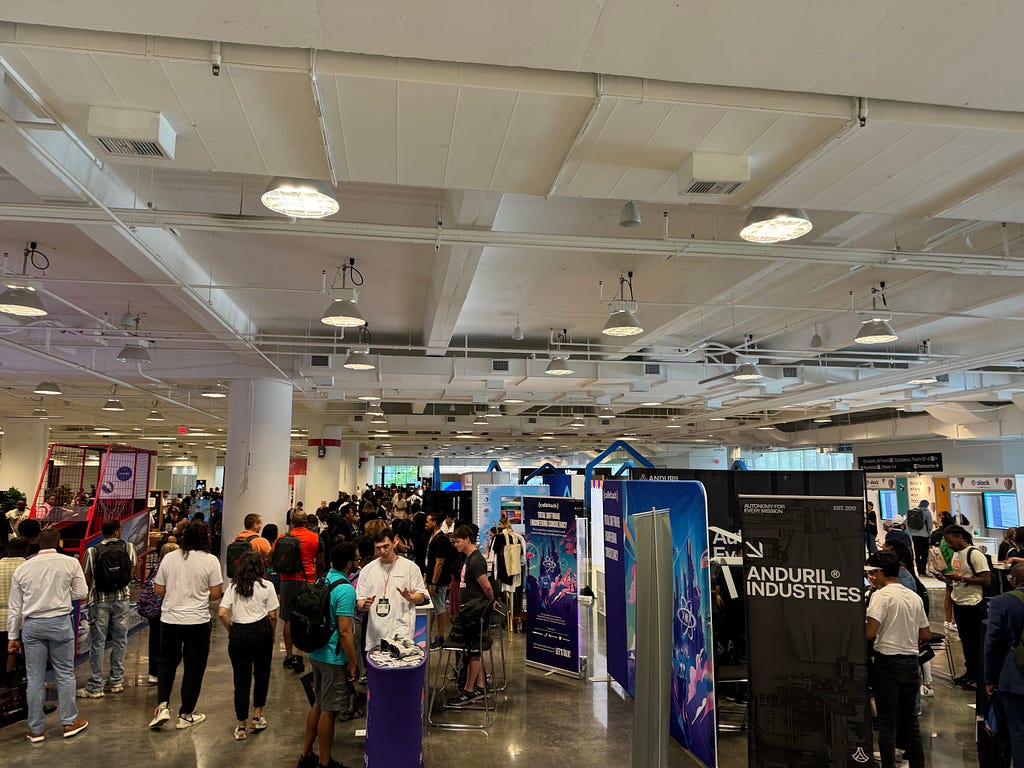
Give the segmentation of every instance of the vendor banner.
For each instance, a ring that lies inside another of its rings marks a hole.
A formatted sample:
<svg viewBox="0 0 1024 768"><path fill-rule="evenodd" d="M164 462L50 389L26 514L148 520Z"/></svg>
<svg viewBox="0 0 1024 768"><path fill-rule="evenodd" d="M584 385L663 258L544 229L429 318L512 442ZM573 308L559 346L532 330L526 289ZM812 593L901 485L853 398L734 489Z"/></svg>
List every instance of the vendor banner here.
<svg viewBox="0 0 1024 768"><path fill-rule="evenodd" d="M601 491L601 512L603 519L605 586L606 637L607 667L609 675L625 689L629 691L630 667L629 659L631 651L627 645L627 636L635 637L635 592L630 596L626 590L626 565L627 553L631 563L635 562L632 550L634 541L626 539L629 534L626 525L622 502L622 486L624 481L605 479ZM632 631L627 626L627 602L632 599L634 623ZM631 668L635 671L635 657ZM595 548L601 545L595 540Z"/></svg>
<svg viewBox="0 0 1024 768"><path fill-rule="evenodd" d="M516 518L520 513L520 499L525 495L548 496L550 489L545 485L479 485L474 488L473 495L475 507L474 512L474 522L479 526L479 536L478 545L483 551L486 547L490 530L497 527L503 514ZM513 523L519 527L519 522Z"/></svg>
<svg viewBox="0 0 1024 768"><path fill-rule="evenodd" d="M581 513L582 501L573 499L536 497L527 496L522 499L526 546L527 570L526 588L527 612L526 663L577 677L581 675L580 652L581 644L578 593L579 565L576 530L577 516Z"/></svg>
<svg viewBox="0 0 1024 768"><path fill-rule="evenodd" d="M752 635L772 641L749 643L749 768L789 765L860 768L871 760L872 748L864 601L863 496L741 495L746 613Z"/></svg>

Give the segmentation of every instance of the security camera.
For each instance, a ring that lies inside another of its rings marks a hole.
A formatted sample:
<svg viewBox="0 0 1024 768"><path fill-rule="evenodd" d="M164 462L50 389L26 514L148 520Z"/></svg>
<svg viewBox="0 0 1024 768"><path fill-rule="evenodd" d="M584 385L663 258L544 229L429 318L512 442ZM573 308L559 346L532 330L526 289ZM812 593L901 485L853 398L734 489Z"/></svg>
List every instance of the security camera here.
<svg viewBox="0 0 1024 768"><path fill-rule="evenodd" d="M220 53L211 53L212 73L213 76L219 76L221 71L222 57Z"/></svg>

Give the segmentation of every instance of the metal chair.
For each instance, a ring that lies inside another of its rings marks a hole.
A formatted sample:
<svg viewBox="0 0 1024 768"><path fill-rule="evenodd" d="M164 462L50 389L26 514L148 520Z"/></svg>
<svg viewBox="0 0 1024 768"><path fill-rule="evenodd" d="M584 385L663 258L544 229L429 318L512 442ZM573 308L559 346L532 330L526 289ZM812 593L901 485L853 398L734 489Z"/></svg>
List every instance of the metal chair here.
<svg viewBox="0 0 1024 768"><path fill-rule="evenodd" d="M469 644L446 641L439 650L439 659L434 669L427 709L427 724L444 729L458 730L487 729L493 722L497 704L495 692L489 681L493 672L493 643L491 639L491 612L480 618L478 636ZM460 667L468 651L475 651L479 653L484 672L483 695L476 703L456 708L448 707L445 703L446 694L458 692L459 686L448 684L458 681ZM457 722L435 719L435 709L440 698L439 709L443 711L472 712L483 713L480 722ZM484 662L485 655L489 650L490 669Z"/></svg>

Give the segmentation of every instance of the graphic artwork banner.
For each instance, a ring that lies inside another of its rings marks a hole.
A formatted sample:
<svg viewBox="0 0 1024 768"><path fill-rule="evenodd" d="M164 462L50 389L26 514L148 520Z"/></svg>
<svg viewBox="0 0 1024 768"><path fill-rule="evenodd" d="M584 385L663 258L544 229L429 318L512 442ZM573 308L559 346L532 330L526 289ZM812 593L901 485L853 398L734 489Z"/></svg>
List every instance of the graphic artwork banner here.
<svg viewBox="0 0 1024 768"><path fill-rule="evenodd" d="M519 498L529 495L536 496L549 496L549 488L544 485L478 485L473 491L476 508L474 512L474 519L479 528L479 536L478 545L481 549L485 549L489 530L493 527L497 527L501 516L503 503L508 504L508 499Z"/></svg>
<svg viewBox="0 0 1024 768"><path fill-rule="evenodd" d="M757 635L773 641L749 644L750 729L748 766L766 768L781 765L860 768L871 759L872 741L868 689L867 647L864 637L865 618L863 560L863 498L768 496L741 496L744 538L745 600L748 626L756 628Z"/></svg>
<svg viewBox="0 0 1024 768"><path fill-rule="evenodd" d="M522 506L525 529L527 572L526 586L527 616L526 661L577 677L580 673L580 621L578 595L579 555L576 546L576 519L581 509L581 501L566 498L524 497Z"/></svg>
<svg viewBox="0 0 1024 768"><path fill-rule="evenodd" d="M711 623L711 590L706 496L702 484L690 481L630 481L605 481L603 497L606 543L605 553L608 671L632 696L635 692L636 580L636 552L630 520L635 512L668 509L672 535L673 602L674 606L670 734L708 767L717 765L713 679L713 639ZM613 624L616 609L624 613L622 624ZM620 558L621 568L613 567L612 552Z"/></svg>

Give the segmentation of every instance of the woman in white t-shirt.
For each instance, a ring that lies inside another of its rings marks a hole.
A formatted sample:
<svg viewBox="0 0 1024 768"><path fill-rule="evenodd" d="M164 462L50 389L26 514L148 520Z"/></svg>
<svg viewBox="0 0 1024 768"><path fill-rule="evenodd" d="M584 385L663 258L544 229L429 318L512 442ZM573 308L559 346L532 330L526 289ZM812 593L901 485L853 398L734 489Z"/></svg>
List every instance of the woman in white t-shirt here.
<svg viewBox="0 0 1024 768"><path fill-rule="evenodd" d="M279 601L272 584L264 579L265 565L259 553L252 550L243 553L238 560L234 580L228 587L221 602L218 615L221 622L229 631L228 651L233 670L234 694L234 705L237 723L234 733L235 740L245 740L249 705L250 688L252 687L253 717L251 727L253 731L262 731L268 724L262 713L267 698Z"/></svg>

